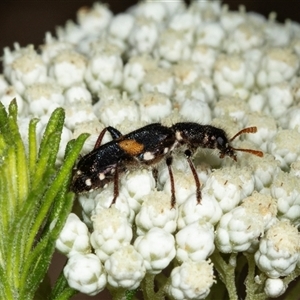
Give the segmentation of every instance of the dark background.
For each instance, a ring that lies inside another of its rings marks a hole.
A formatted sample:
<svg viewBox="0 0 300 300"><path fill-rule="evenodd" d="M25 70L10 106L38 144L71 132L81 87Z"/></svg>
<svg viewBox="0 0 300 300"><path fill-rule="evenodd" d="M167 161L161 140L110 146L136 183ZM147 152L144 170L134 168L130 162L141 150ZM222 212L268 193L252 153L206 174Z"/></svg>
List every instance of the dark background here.
<svg viewBox="0 0 300 300"><path fill-rule="evenodd" d="M17 41L22 46L33 44L37 46L43 43L45 32L50 31L55 35L55 29L58 25L63 26L68 19L76 19L76 11L83 6L91 6L94 1L90 0L23 0L16 1L12 0L2 0L0 4L0 56L2 56L4 47L13 47L13 43ZM272 11L277 12L277 21L284 22L287 18L300 22L300 0L247 0L241 1L232 0L222 1L228 4L231 10L237 10L240 4L245 4L247 11L253 11L258 12L266 16ZM131 0L126 1L118 0L110 0L108 2L111 10L115 13L123 11L130 6L138 2ZM57 253L50 269L52 282L62 268L65 258ZM105 293L101 293L101 296L91 297L78 295L72 299L76 300L90 299L100 299L105 300L111 298ZM0 73L2 67L0 62Z"/></svg>
<svg viewBox="0 0 300 300"><path fill-rule="evenodd" d="M64 25L67 19L71 19L75 20L77 10L82 6L91 6L94 1L90 0L18 0L2 0L0 4L0 55L2 55L3 47L12 47L14 42L18 41L22 47L30 44L39 45L43 43L45 32L48 31L55 33L55 27ZM229 4L231 10L236 10L240 4L245 4L247 11L255 11L267 16L272 11L277 11L277 20L283 23L286 17L296 21L300 21L300 0L295 0L228 0L223 2ZM115 14L124 10L128 7L138 2L131 0L124 1L120 0L109 0L108 2L111 9Z"/></svg>

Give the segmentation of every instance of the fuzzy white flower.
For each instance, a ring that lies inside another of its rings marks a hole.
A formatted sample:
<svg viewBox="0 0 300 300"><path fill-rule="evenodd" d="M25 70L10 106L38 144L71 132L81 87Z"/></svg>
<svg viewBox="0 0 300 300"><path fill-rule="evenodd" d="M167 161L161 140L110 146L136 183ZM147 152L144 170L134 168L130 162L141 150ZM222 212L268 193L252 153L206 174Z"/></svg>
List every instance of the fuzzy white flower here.
<svg viewBox="0 0 300 300"><path fill-rule="evenodd" d="M269 16L269 20L264 25L263 23L263 28L264 34L269 45L272 46L279 47L283 47L288 46L291 40L292 34L291 30L290 29L290 25L288 21L285 22L285 24L282 24L274 22L276 17L276 13L271 13Z"/></svg>
<svg viewBox="0 0 300 300"><path fill-rule="evenodd" d="M215 199L214 196L209 194L204 190L202 193L202 197L200 205L197 202L196 197L193 193L179 208L178 219L177 223L178 225L178 229L181 229L190 224L201 219L204 221L209 222L214 225L219 221L222 215L222 211L218 203Z"/></svg>
<svg viewBox="0 0 300 300"><path fill-rule="evenodd" d="M146 273L143 257L138 253L132 245L128 245L116 251L106 260L105 264L105 268L107 275L108 283L112 286L116 288L124 288L130 290L136 289L140 284Z"/></svg>
<svg viewBox="0 0 300 300"><path fill-rule="evenodd" d="M107 28L108 24L109 24L112 17L112 13L107 6L107 5L99 3L95 2L97 3L94 3L92 8L90 8L84 7L78 10L77 15L77 20L81 27L81 29L89 34L95 34L96 32L100 32L106 28Z"/></svg>
<svg viewBox="0 0 300 300"><path fill-rule="evenodd" d="M91 243L96 254L102 262L105 262L111 254L112 254L117 250L126 245L129 245L132 238L132 230L131 225L123 214L114 207L106 209L100 210L98 214L91 217L93 224L93 228L94 230L91 235Z"/></svg>
<svg viewBox="0 0 300 300"><path fill-rule="evenodd" d="M292 226L288 221L279 221L272 226L267 232L265 236L260 240L259 247L258 251L255 254L255 260L257 265L262 272L266 273L267 276L271 278L277 278L288 275L293 272L299 259L300 239L299 233L296 227Z"/></svg>
<svg viewBox="0 0 300 300"><path fill-rule="evenodd" d="M239 25L244 23L246 20L245 8L244 6L240 6L238 12L234 11L229 11L229 9L228 5L223 5L220 17L220 22L222 26L227 32L231 32L236 29Z"/></svg>
<svg viewBox="0 0 300 300"><path fill-rule="evenodd" d="M97 294L101 292L105 288L107 281L103 268L99 259L96 255L89 253L91 254L77 254L73 255L69 258L65 267L64 268L64 274L70 286L71 287L85 294L92 296Z"/></svg>
<svg viewBox="0 0 300 300"><path fill-rule="evenodd" d="M67 50L72 50L74 47L74 45L68 42L57 40L50 32L46 32L45 37L45 44L44 44L40 47L41 49L41 56L46 65L49 65L53 58L57 56L59 52Z"/></svg>
<svg viewBox="0 0 300 300"><path fill-rule="evenodd" d="M82 254L86 254L91 252L91 247L89 241L89 234L87 226L73 213L70 213L67 219L63 229L60 234L56 242L56 249L63 253L69 257L73 255L78 253Z"/></svg>
<svg viewBox="0 0 300 300"><path fill-rule="evenodd" d="M206 24L202 24L199 28L197 32L196 39L196 45L203 45L211 47L217 49L219 49L222 44L224 37L225 39L225 34L224 30L220 24L218 23L208 23Z"/></svg>
<svg viewBox="0 0 300 300"><path fill-rule="evenodd" d="M30 86L35 83L43 83L47 81L47 67L42 60L41 56L39 55L32 49L28 51L14 60L11 65L11 71L9 79L16 89L18 93L23 94L26 88Z"/></svg>
<svg viewBox="0 0 300 300"><path fill-rule="evenodd" d="M264 230L270 226L274 221L277 211L276 204L270 196L254 193L253 195L245 199L242 205L235 208L222 216L218 225L216 232L216 245L221 252L225 253L249 251L256 247L259 237L264 234Z"/></svg>
<svg viewBox="0 0 300 300"><path fill-rule="evenodd" d="M129 45L132 47L129 51L131 57L132 56L144 54L151 53L157 41L159 35L158 28L158 24L151 20L143 18L138 18L135 23L135 25L128 38Z"/></svg>
<svg viewBox="0 0 300 300"><path fill-rule="evenodd" d="M110 88L120 87L123 79L123 62L118 51L111 49L107 49L105 52L103 49L99 49L99 51L94 50L93 56L89 59L85 73L85 79L89 88L90 88L92 92L96 93L103 89Z"/></svg>
<svg viewBox="0 0 300 300"><path fill-rule="evenodd" d="M83 82L86 68L86 60L84 56L80 54L73 50L65 50L61 51L52 59L49 70L49 76L55 79L62 88L68 88L74 85L79 84Z"/></svg>
<svg viewBox="0 0 300 300"><path fill-rule="evenodd" d="M227 168L226 167L213 171L206 182L204 189L209 191L215 198L218 202L221 209L225 213L231 210L239 204L242 199L248 196L253 192L254 188L254 179L252 175L251 169L247 168L237 168L233 167Z"/></svg>
<svg viewBox="0 0 300 300"><path fill-rule="evenodd" d="M223 46L224 50L228 53L239 53L248 51L249 49L258 47L258 48L262 46L264 42L264 38L262 32L260 32L259 28L255 27L249 22L245 23L243 23L239 25L236 29L230 32L228 37L224 42Z"/></svg>
<svg viewBox="0 0 300 300"><path fill-rule="evenodd" d="M182 262L185 262L190 260L194 262L199 262L208 258L213 252L215 248L214 241L214 228L211 223L203 222L200 220L195 222L188 225L176 233L176 259Z"/></svg>
<svg viewBox="0 0 300 300"><path fill-rule="evenodd" d="M273 181L270 188L271 195L277 200L278 204L278 218L281 219L288 220L297 227L300 223L300 179L291 175L292 174L282 172L278 172Z"/></svg>
<svg viewBox="0 0 300 300"><path fill-rule="evenodd" d="M261 62L261 68L257 74L256 81L259 87L264 87L268 86L285 81L286 80L290 80L296 73L299 67L299 60L297 56L289 49L281 48L268 48Z"/></svg>
<svg viewBox="0 0 300 300"><path fill-rule="evenodd" d="M157 1L145 1L137 4L134 10L134 15L139 17L143 17L143 18L152 20L158 23L164 22L164 20L166 17L167 13L165 5L161 2Z"/></svg>
<svg viewBox="0 0 300 300"><path fill-rule="evenodd" d="M75 128L81 124L85 124L89 122L96 122L97 118L93 111L93 108L91 104L83 101L79 101L81 102L76 102L74 103L70 106L66 106L65 109L66 117L65 121L66 127L70 129L70 130L74 130Z"/></svg>
<svg viewBox="0 0 300 300"><path fill-rule="evenodd" d="M287 286L282 279L278 278L274 279L275 278L268 278L265 283L264 291L268 297L275 298L279 297L280 296L286 291L287 287Z"/></svg>
<svg viewBox="0 0 300 300"><path fill-rule="evenodd" d="M173 269L171 273L171 283L168 289L168 293L173 297L178 300L189 299L205 299L209 293L210 289L214 282L213 267L208 261L203 261L195 263L189 262L185 262L180 266ZM201 278L201 280L198 279Z"/></svg>
<svg viewBox="0 0 300 300"><path fill-rule="evenodd" d="M101 210L109 208L111 206L114 195L113 182L104 189L100 191L102 192L97 193L94 199L95 203L95 208L92 213L92 214L96 215L100 213ZM120 190L114 206L117 209L128 219L131 224L132 222L135 216L134 211L130 206L128 202L127 195Z"/></svg>
<svg viewBox="0 0 300 300"><path fill-rule="evenodd" d="M163 32L162 32L159 38L158 43L155 50L155 57L160 59L160 63L167 66L177 62L181 60L188 60L191 55L191 46L189 45L184 37L184 32L180 31L176 31L172 29L167 29Z"/></svg>
<svg viewBox="0 0 300 300"><path fill-rule="evenodd" d="M146 195L150 194L150 193L155 187L155 180L153 174L151 170L143 169L138 169L126 173L126 175L122 176L121 183L121 189L123 193L125 189L128 194L128 202L130 207L136 212L140 210L141 203Z"/></svg>
<svg viewBox="0 0 300 300"><path fill-rule="evenodd" d="M145 235L137 237L134 243L135 249L140 253L144 260L144 264L148 274L157 274L161 272L165 268L166 268L175 256L176 252L175 247L175 241L173 235L166 231L160 228L154 227L145 234Z"/></svg>
<svg viewBox="0 0 300 300"><path fill-rule="evenodd" d="M158 227L168 232L173 233L176 229L177 209L171 207L171 199L169 195L161 191L155 191L144 197L144 201L139 212L136 217L135 222L137 229L137 234L142 235L154 227Z"/></svg>
<svg viewBox="0 0 300 300"><path fill-rule="evenodd" d="M124 89L129 93L134 95L135 94L139 92L140 88L145 76L148 71L153 70L157 68L157 62L153 60L150 56L134 56L136 57L131 57L130 59L124 67L123 86Z"/></svg>
<svg viewBox="0 0 300 300"><path fill-rule="evenodd" d="M282 83L275 84L268 88L267 89L265 93L266 93L266 97L268 106L267 110L274 118L278 118L284 115L287 110L292 104L294 99L293 97L293 93L292 88L288 82L280 82Z"/></svg>
<svg viewBox="0 0 300 300"><path fill-rule="evenodd" d="M171 168L173 169L172 173L174 178L175 190L176 204L179 206L185 202L188 197L195 193L196 190L195 181L194 177L189 169L186 172L175 168ZM163 187L164 191L171 196L171 185L170 176L168 176L168 178Z"/></svg>
<svg viewBox="0 0 300 300"><path fill-rule="evenodd" d="M24 98L28 104L28 109L31 114L37 117L40 117L46 115L50 116L51 113L58 107L63 106L65 102L65 98L62 94L62 89L58 84L54 83L34 83L25 90L24 94Z"/></svg>
<svg viewBox="0 0 300 300"><path fill-rule="evenodd" d="M65 106L72 105L76 102L81 102L92 103L92 96L90 92L85 86L81 85L74 85L67 89L64 93L65 101Z"/></svg>
<svg viewBox="0 0 300 300"><path fill-rule="evenodd" d="M150 123L156 122L161 120L170 115L170 114L172 110L172 105L170 100L165 94L157 93L159 92L155 92L151 93L144 93L138 103L139 105L141 120Z"/></svg>
<svg viewBox="0 0 300 300"><path fill-rule="evenodd" d="M285 130L279 130L273 139L269 144L268 149L269 152L274 155L276 159L280 161L280 167L284 170L288 170L291 163L299 159L300 155L300 150L298 146L300 143L300 133L296 130L287 129Z"/></svg>
<svg viewBox="0 0 300 300"><path fill-rule="evenodd" d="M134 20L135 20L133 16L127 13L121 13L113 17L109 25L108 31L110 35L110 38L122 40L120 41L126 41L134 25Z"/></svg>
<svg viewBox="0 0 300 300"><path fill-rule="evenodd" d="M211 115L211 111L207 103L202 101L198 99L193 98L191 99L186 99L182 105L179 111L179 113L184 119L188 119L191 121L196 121L200 120L204 123L206 124L211 122L212 117Z"/></svg>
<svg viewBox="0 0 300 300"><path fill-rule="evenodd" d="M147 92L159 92L165 94L169 97L171 97L174 90L175 82L174 78L171 73L171 72L165 69L159 68L158 69L150 70L148 72L145 76L144 80L142 84L142 89Z"/></svg>
<svg viewBox="0 0 300 300"><path fill-rule="evenodd" d="M241 57L233 55L220 55L217 59L214 67L215 69L213 76L214 82L218 91L221 96L236 96L242 99L247 99L250 93L250 89L254 86L254 75L248 67L247 64Z"/></svg>
<svg viewBox="0 0 300 300"><path fill-rule="evenodd" d="M192 44L194 40L194 36L196 28L200 26L201 20L201 19L200 15L194 14L190 11L186 11L186 12L180 14L176 14L171 17L171 19L169 23L169 28L173 30L178 31L182 33L184 38L188 44Z"/></svg>
<svg viewBox="0 0 300 300"><path fill-rule="evenodd" d="M192 48L191 56L191 60L197 67L200 73L204 75L204 76L208 76L210 77L213 71L213 68L217 57L217 53L215 49L212 48L205 45L197 45Z"/></svg>
<svg viewBox="0 0 300 300"><path fill-rule="evenodd" d="M219 222L218 227L216 233L216 245L219 250L224 253L240 252L247 251L251 247L252 243L257 243L258 238L263 234L264 230L264 226L262 218L258 218L257 214L250 213L245 207L239 206L231 211L223 215Z"/></svg>
<svg viewBox="0 0 300 300"><path fill-rule="evenodd" d="M109 126L116 126L121 124L127 120L132 121L130 122L135 122L139 120L139 110L137 104L133 101L126 98L128 97L124 97L121 102L117 99L110 101L105 101L99 106L94 106L94 110L95 114L104 125Z"/></svg>
<svg viewBox="0 0 300 300"><path fill-rule="evenodd" d="M244 126L247 127L254 126L254 124L257 128L257 132L255 134L251 134L245 135L245 139L246 139L252 142L258 146L259 146L260 150L265 151L267 151L267 149L269 142L273 139L276 134L277 130L276 120L272 116L268 116L258 113L250 113L245 116L244 122Z"/></svg>

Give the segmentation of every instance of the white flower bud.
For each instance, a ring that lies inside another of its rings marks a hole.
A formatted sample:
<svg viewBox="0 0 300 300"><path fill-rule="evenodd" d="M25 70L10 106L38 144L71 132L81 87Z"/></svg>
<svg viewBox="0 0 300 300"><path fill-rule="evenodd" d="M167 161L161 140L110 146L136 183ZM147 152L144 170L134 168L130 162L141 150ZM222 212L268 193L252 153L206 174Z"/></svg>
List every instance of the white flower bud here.
<svg viewBox="0 0 300 300"><path fill-rule="evenodd" d="M223 117L227 115L229 116L235 120L242 121L244 120L246 115L248 112L248 108L246 102L241 99L242 98L234 97L221 97L219 101L215 104L213 111L213 114L218 118L225 118Z"/></svg>
<svg viewBox="0 0 300 300"><path fill-rule="evenodd" d="M246 251L250 248L253 243L257 243L258 238L263 234L264 230L264 225L263 220L258 214L250 212L249 210L242 206L238 206L231 211L227 213L222 216L218 225L216 233L216 245L219 250L224 253L241 252Z"/></svg>
<svg viewBox="0 0 300 300"><path fill-rule="evenodd" d="M217 51L212 48L208 46L204 45L197 45L192 48L191 59L191 61L196 65L199 71L199 73L204 75L205 76L211 77L212 71L213 73L213 69L217 56Z"/></svg>
<svg viewBox="0 0 300 300"><path fill-rule="evenodd" d="M11 65L11 71L9 79L11 83L15 88L18 93L22 95L27 87L29 87L35 83L42 83L46 82L47 78L47 67L42 60L41 56L36 53L33 49L28 48L28 50L14 60Z"/></svg>
<svg viewBox="0 0 300 300"><path fill-rule="evenodd" d="M34 83L26 89L24 93L24 97L28 104L29 112L36 117L40 117L46 115L50 116L50 115L56 108L64 105L65 100L62 94L62 90L58 84L54 83Z"/></svg>
<svg viewBox="0 0 300 300"><path fill-rule="evenodd" d="M178 219L177 224L178 222L178 229L181 229L190 224L201 219L204 221L209 222L214 225L221 219L222 211L218 203L214 197L204 190L202 193L202 197L201 202L202 203L198 204L196 199L196 195L191 195L179 208Z"/></svg>
<svg viewBox="0 0 300 300"><path fill-rule="evenodd" d="M73 131L76 127L81 126L82 122L83 123L97 122L97 118L94 112L93 113L93 108L91 104L86 102L80 101L82 102L76 102L71 105L65 107L66 118L65 121L66 127Z"/></svg>
<svg viewBox="0 0 300 300"><path fill-rule="evenodd" d="M214 228L211 223L199 221L194 222L188 225L176 233L176 259L182 262L185 262L190 260L194 262L199 262L208 258L213 252L215 248L214 241Z"/></svg>
<svg viewBox="0 0 300 300"><path fill-rule="evenodd" d="M123 64L122 59L118 51L114 51L111 49L106 50L108 51L103 51L103 49L99 49L99 51L93 50L93 56L88 60L87 68L85 74L85 80L88 86L92 92L96 93L103 89L120 87L123 79Z"/></svg>
<svg viewBox="0 0 300 300"><path fill-rule="evenodd" d="M179 111L179 113L184 119L188 119L191 121L195 121L202 120L202 122L206 124L211 122L212 117L211 114L211 110L207 103L202 101L198 99L193 98L191 99L186 99L183 103Z"/></svg>
<svg viewBox="0 0 300 300"><path fill-rule="evenodd" d="M107 28L107 27L110 22L112 17L112 13L107 6L107 5L100 3L95 2L92 8L90 8L84 7L78 10L77 15L77 20L81 27L81 30L91 35L95 35L95 33L100 32Z"/></svg>
<svg viewBox="0 0 300 300"><path fill-rule="evenodd" d="M137 55L151 53L157 41L159 33L158 30L158 24L151 20L144 18L140 17L136 20L135 25L129 36L128 41L131 47L129 51L131 57Z"/></svg>
<svg viewBox="0 0 300 300"><path fill-rule="evenodd" d="M92 214L96 215L100 213L101 210L109 208L111 206L114 195L114 191L113 182L106 187L106 188L99 190L94 199L95 203L96 203L95 208L92 213ZM123 193L121 189L114 205L114 207L120 211L123 215L127 217L130 223L132 223L135 215L134 211L129 205L128 200L125 193Z"/></svg>
<svg viewBox="0 0 300 300"><path fill-rule="evenodd" d="M123 78L123 88L130 94L135 95L139 95L139 93L140 87L142 83L147 72L148 72L157 68L157 62L155 61L149 56L143 55L145 56L135 56L130 58L130 59L124 67Z"/></svg>
<svg viewBox="0 0 300 300"><path fill-rule="evenodd" d="M127 39L134 25L135 20L133 16L127 13L121 13L119 14L114 16L111 21L109 25L108 31L111 37L124 41Z"/></svg>
<svg viewBox="0 0 300 300"><path fill-rule="evenodd" d="M238 97L242 99L247 99L250 93L250 89L252 89L254 85L254 75L248 67L246 63L242 58L238 56L228 55L220 55L217 59L214 67L215 69L213 77L216 87L220 95L225 96L233 96Z"/></svg>
<svg viewBox="0 0 300 300"><path fill-rule="evenodd" d="M81 102L92 103L92 96L88 89L85 86L81 85L74 85L69 88L64 92L65 100L65 105L67 106L72 105L77 102Z"/></svg>
<svg viewBox="0 0 300 300"><path fill-rule="evenodd" d="M136 102L132 101L127 98L126 94L124 94L122 99L105 100L101 101L98 105L94 105L93 110L95 114L105 126L117 126L121 124L126 122L126 120L132 123L137 122L140 116L138 108Z"/></svg>
<svg viewBox="0 0 300 300"><path fill-rule="evenodd" d="M288 275L293 272L299 259L300 251L300 236L297 228L293 226L287 221L279 221L272 226L267 232L265 236L260 239L259 248L255 254L255 260L256 264L262 272L266 273L267 276L271 278L277 278Z"/></svg>
<svg viewBox="0 0 300 300"><path fill-rule="evenodd" d="M108 258L111 255L117 250L126 245L129 245L132 238L132 230L131 225L128 221L126 217L118 210L114 207L106 209L100 211L97 215L93 215L91 218L93 222L93 226L94 230L91 235L91 243L95 251L95 254L99 257L102 262L105 262Z"/></svg>
<svg viewBox="0 0 300 300"><path fill-rule="evenodd" d="M290 83L286 82L282 82L275 84L268 88L267 89L265 93L266 95L268 107L267 109L274 118L278 118L286 114L286 110L292 105L294 99L293 98L293 92Z"/></svg>
<svg viewBox="0 0 300 300"><path fill-rule="evenodd" d="M177 208L171 208L171 199L169 195L161 191L154 191L143 199L144 201L139 212L136 216L135 222L137 227L137 235L143 235L153 227L158 227L168 232L172 233L176 230Z"/></svg>
<svg viewBox="0 0 300 300"><path fill-rule="evenodd" d="M151 170L145 169L138 169L126 173L126 175L122 176L121 183L121 187L122 191L125 189L130 197L137 201L138 203L141 203L146 195L150 194L150 193L155 187L156 183ZM133 207L130 205L135 203L128 199L129 204L136 213L140 208L140 204L136 208L136 206Z"/></svg>
<svg viewBox="0 0 300 300"><path fill-rule="evenodd" d="M222 44L223 40L225 37L225 32L221 25L218 23L206 23L208 24L203 24L198 28L196 40L196 44L199 45L203 45L211 47L217 49L219 49Z"/></svg>
<svg viewBox="0 0 300 300"><path fill-rule="evenodd" d="M265 283L265 286L264 291L268 297L275 298L276 298L282 295L286 291L287 287L284 283L282 279L278 278L274 279L272 278L268 278Z"/></svg>
<svg viewBox="0 0 300 300"><path fill-rule="evenodd" d="M71 256L68 260L66 265L64 268L64 275L66 278L70 287L83 293L92 296L97 294L101 292L105 288L107 281L103 268L99 259L95 254L76 254Z"/></svg>
<svg viewBox="0 0 300 300"><path fill-rule="evenodd" d="M269 48L266 52L265 56L262 59L259 72L258 70L256 81L259 87L264 87L273 85L284 81L288 81L294 76L298 69L299 65L299 60L296 54L292 53L291 49L285 48Z"/></svg>
<svg viewBox="0 0 300 300"><path fill-rule="evenodd" d="M125 288L129 290L136 289L140 284L146 273L143 259L141 255L135 249L132 245L128 245L116 251L106 260L105 264L105 268L107 275L108 283L112 286L116 288Z"/></svg>
<svg viewBox="0 0 300 300"><path fill-rule="evenodd" d="M265 41L263 35L259 29L252 24L247 22L248 23L243 23L239 25L236 29L229 32L229 37L224 40L224 44L223 46L225 51L230 54L239 53L245 52L252 48L258 48L262 46Z"/></svg>
<svg viewBox="0 0 300 300"><path fill-rule="evenodd" d="M80 54L73 50L65 50L59 52L54 58L51 63L49 70L49 76L55 79L60 86L65 89L70 87L74 85L82 83L84 80L84 75L86 68L86 60L84 56Z"/></svg>
<svg viewBox="0 0 300 300"><path fill-rule="evenodd" d="M221 25L225 30L225 31L230 32L234 31L239 25L244 23L246 20L246 15L244 12L245 8L243 6L241 7L240 8L238 12L236 11L229 11L229 9L228 5L223 5L220 17L220 21Z"/></svg>
<svg viewBox="0 0 300 300"><path fill-rule="evenodd" d="M175 247L175 241L173 235L166 231L160 228L154 227L145 234L145 235L137 237L134 243L135 249L141 254L144 259L144 263L147 273L153 274L157 274L161 272L165 268L166 268L175 256L176 252Z"/></svg>
<svg viewBox="0 0 300 300"><path fill-rule="evenodd" d="M157 1L146 1L144 2L139 2L136 6L134 12L135 16L137 17L141 17L147 19L152 20L158 23L161 23L165 21L166 15L167 13L165 5L161 2Z"/></svg>
<svg viewBox="0 0 300 300"><path fill-rule="evenodd" d="M87 227L74 213L70 213L62 230L56 242L56 248L67 256L70 257L75 254L79 253L82 254L86 254L91 252L91 247L89 241L89 232Z"/></svg>
<svg viewBox="0 0 300 300"><path fill-rule="evenodd" d="M197 263L191 262L186 262L179 266L173 269L171 275L171 283L168 290L169 294L176 299L180 300L187 299L205 299L209 293L210 289L214 282L213 267L208 261L202 261ZM201 280L198 279L201 278Z"/></svg>
<svg viewBox="0 0 300 300"><path fill-rule="evenodd" d="M224 213L230 211L239 204L242 199L248 196L253 192L254 188L254 178L252 175L251 169L247 168L242 168L244 169L233 167L226 167L213 171L206 182L204 189L209 191L209 193L213 195L218 202L220 207Z"/></svg>
<svg viewBox="0 0 300 300"><path fill-rule="evenodd" d="M174 90L175 85L175 81L174 78L169 70L159 68L157 69L149 70L147 74L145 76L144 80L142 84L142 89L147 92L159 92L168 96L169 97L171 97Z"/></svg>
<svg viewBox="0 0 300 300"><path fill-rule="evenodd" d="M165 118L171 114L172 110L172 105L170 99L164 94L163 94L156 92L152 92L154 93L149 93L143 94L141 99L138 101L140 112L142 122L143 121L150 123L156 122L161 120Z"/></svg>
<svg viewBox="0 0 300 300"><path fill-rule="evenodd" d="M195 193L196 188L195 181L195 180L190 170L184 171L172 168L173 169L172 173L174 178L175 190L176 204L179 206L185 202L188 197ZM164 192L171 196L171 183L169 175L168 178L163 188Z"/></svg>
<svg viewBox="0 0 300 300"><path fill-rule="evenodd" d="M300 143L300 134L297 130L293 129L294 130L289 129L287 130L279 130L273 139L269 144L268 149L269 152L274 155L276 159L280 161L280 165L281 169L285 170L289 169L291 163L299 159L300 155L300 149L298 146Z"/></svg>
<svg viewBox="0 0 300 300"><path fill-rule="evenodd" d="M278 172L273 181L270 188L271 196L277 199L278 213L278 219L288 220L297 227L300 223L300 193L299 178L295 177L288 173Z"/></svg>
<svg viewBox="0 0 300 300"><path fill-rule="evenodd" d="M181 60L188 60L191 55L191 47L186 39L183 31L176 31L172 29L167 29L161 33L155 51L155 56L161 60L161 65L165 65L167 66L178 62Z"/></svg>

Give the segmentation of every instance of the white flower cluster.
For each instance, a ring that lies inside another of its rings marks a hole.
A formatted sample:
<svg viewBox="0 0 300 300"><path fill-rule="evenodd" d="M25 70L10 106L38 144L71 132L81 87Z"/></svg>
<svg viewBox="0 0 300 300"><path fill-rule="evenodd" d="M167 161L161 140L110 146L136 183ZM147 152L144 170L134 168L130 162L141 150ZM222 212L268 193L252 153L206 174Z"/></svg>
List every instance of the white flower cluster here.
<svg viewBox="0 0 300 300"><path fill-rule="evenodd" d="M157 178L153 176L151 168L128 172L120 179L117 203L110 207L114 192L112 183L102 190L79 196L84 223L74 214L70 215L57 242L57 248L69 257L64 273L71 287L89 295L96 295L108 285L113 288L132 290L142 285L144 293L150 292L144 285L157 274L166 272L165 285L160 277L158 293L166 293L175 299L204 299L209 293L215 281L214 270L220 273L228 289L235 280L226 276L224 265L235 266L233 259L226 263L228 253L246 252L260 270L256 275L256 290L263 290L267 296L277 297L285 292L290 281L300 274L300 238L297 228L300 224L300 80L299 76L300 54L300 24L290 21L285 24L278 24L272 14L268 20L256 13L247 13L243 7L238 12L232 12L218 1L194 1L187 7L183 0L169 1L151 1L145 0L115 17L106 5L97 3L90 9L84 8L78 11L76 23L68 21L66 26L57 28L57 38L48 33L39 53L31 46L22 48L16 43L13 50L4 48L3 65L4 74L0 76L0 100L5 106L15 97L19 108L21 134L26 137L29 117L39 117L38 134L40 138L51 112L58 106L65 107L66 117L58 163L63 156L66 142L84 132L92 134L83 147L83 155L92 149L100 131L107 126L114 126L123 133L127 133L148 123L163 122L168 125L179 120L199 122L223 128L231 137L243 127L257 126L258 133L246 136L242 142L235 141L236 148L259 149L265 152L263 159L239 152L237 163L227 158L222 160L214 153L198 150L193 158L201 184L202 196L201 204L197 204L195 182L188 163L181 153L175 153L172 168L174 177L177 205L171 209L170 201L171 191L169 173L165 163L159 164ZM105 135L103 144L110 138Z"/></svg>

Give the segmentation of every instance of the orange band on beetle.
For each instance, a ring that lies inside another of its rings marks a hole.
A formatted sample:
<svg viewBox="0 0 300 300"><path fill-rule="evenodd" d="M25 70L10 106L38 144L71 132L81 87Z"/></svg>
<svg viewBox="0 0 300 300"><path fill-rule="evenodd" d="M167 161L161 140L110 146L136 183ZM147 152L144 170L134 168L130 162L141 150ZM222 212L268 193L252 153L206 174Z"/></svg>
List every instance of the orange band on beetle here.
<svg viewBox="0 0 300 300"><path fill-rule="evenodd" d="M144 145L137 142L138 141L128 139L127 140L123 140L118 143L120 148L130 155L132 156L139 155L144 149Z"/></svg>

